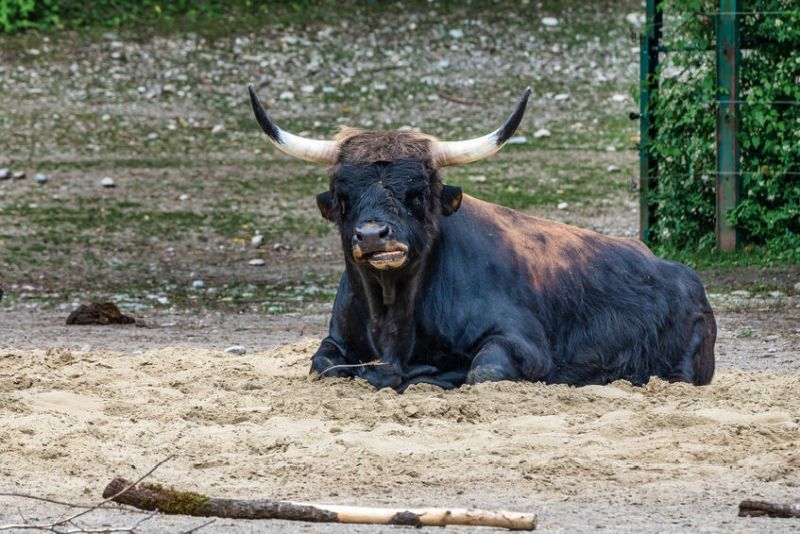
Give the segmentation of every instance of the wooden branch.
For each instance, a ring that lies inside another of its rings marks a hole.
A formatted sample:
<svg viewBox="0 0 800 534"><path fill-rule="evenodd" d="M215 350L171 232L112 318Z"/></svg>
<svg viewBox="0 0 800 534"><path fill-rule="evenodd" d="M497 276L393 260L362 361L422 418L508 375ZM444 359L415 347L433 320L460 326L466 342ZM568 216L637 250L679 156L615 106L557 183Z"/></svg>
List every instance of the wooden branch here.
<svg viewBox="0 0 800 534"><path fill-rule="evenodd" d="M745 500L740 503L738 516L743 517L749 516L756 517L800 518L800 503L790 504L773 503L764 501L757 501Z"/></svg>
<svg viewBox="0 0 800 534"><path fill-rule="evenodd" d="M158 484L142 483L123 492L131 484L124 479L116 478L110 482L103 492L103 498L111 497L116 502L147 510L157 510L164 513L207 517L211 516L234 519L275 519L316 522L408 525L417 527L426 526L465 525L498 527L514 530L534 530L536 525L536 514L514 512L437 508L397 509L329 505L261 499L249 500L212 498L201 494L164 487Z"/></svg>

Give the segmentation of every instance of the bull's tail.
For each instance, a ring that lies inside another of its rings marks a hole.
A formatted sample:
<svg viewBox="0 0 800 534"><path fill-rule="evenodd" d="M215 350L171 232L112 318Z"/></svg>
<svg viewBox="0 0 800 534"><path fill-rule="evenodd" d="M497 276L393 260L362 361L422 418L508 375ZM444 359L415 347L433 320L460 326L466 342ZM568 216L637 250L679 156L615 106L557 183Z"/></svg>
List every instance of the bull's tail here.
<svg viewBox="0 0 800 534"><path fill-rule="evenodd" d="M698 322L696 331L700 330L699 334L702 336L702 341L698 350L694 356L693 367L693 375L692 382L696 385L706 385L710 383L713 377L715 369L715 362L714 349L717 332L716 323L713 312L709 306L703 312L703 321Z"/></svg>

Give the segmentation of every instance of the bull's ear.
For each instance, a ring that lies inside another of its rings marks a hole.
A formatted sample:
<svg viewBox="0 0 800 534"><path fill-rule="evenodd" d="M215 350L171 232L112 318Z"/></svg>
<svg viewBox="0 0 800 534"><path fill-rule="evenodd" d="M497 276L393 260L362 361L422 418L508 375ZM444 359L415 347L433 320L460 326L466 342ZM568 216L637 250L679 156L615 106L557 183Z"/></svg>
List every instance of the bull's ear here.
<svg viewBox="0 0 800 534"><path fill-rule="evenodd" d="M322 216L327 220L332 221L332 197L330 191L326 191L321 193L316 196L316 202L319 210Z"/></svg>
<svg viewBox="0 0 800 534"><path fill-rule="evenodd" d="M456 212L460 207L462 199L462 189L456 186L444 185L442 190L441 199L442 212L446 217Z"/></svg>

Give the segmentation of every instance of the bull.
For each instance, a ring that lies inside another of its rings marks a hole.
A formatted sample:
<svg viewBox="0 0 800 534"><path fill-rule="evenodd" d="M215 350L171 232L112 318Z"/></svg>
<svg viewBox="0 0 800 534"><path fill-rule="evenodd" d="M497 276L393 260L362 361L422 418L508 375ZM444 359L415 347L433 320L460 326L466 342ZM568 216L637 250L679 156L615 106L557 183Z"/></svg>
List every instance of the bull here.
<svg viewBox="0 0 800 534"><path fill-rule="evenodd" d="M605 384L620 378L642 386L653 376L700 385L713 380L716 324L701 281L688 266L658 258L639 240L613 237L525 214L465 195L459 187L442 183L441 168L476 161L497 153L517 129L524 115L531 89L527 90L512 114L496 131L479 138L447 142L412 131L374 131L344 128L333 141L308 139L282 130L271 119L250 86L251 104L259 125L275 147L288 155L329 166L329 188L315 197L322 216L338 227L346 267L336 294L328 334L312 358L310 372L329 377L362 377L377 388L391 387L401 392L414 383L430 383L446 389L488 381L523 380L576 385Z"/></svg>

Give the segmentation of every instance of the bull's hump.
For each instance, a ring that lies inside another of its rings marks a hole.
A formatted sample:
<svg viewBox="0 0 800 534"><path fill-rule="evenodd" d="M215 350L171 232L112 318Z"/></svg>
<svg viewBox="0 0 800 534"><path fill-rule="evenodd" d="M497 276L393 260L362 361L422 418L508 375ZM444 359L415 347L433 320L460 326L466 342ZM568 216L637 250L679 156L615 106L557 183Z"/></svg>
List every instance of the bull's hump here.
<svg viewBox="0 0 800 534"><path fill-rule="evenodd" d="M564 271L590 273L594 267L603 262L610 249L625 249L633 254L653 257L647 248L637 240L607 236L585 229L529 215L464 195L461 210L466 218L474 220L474 224L464 225L482 234L487 241L486 247L493 251L497 259L528 273L531 282L538 284L546 281L542 279Z"/></svg>

